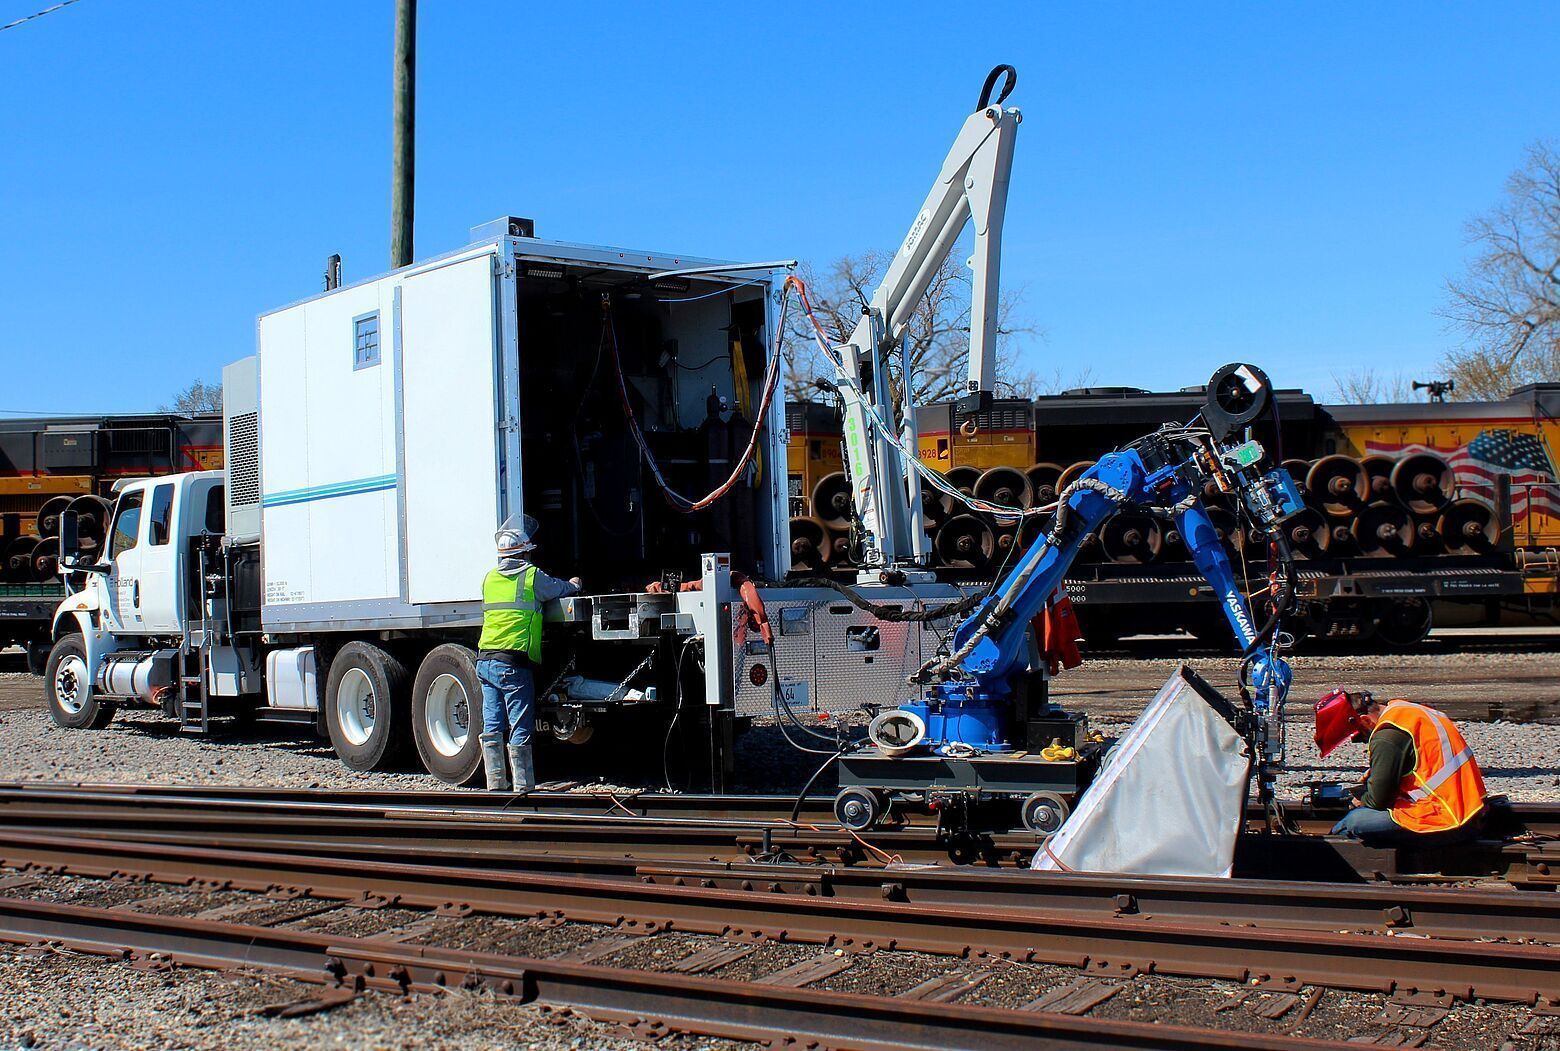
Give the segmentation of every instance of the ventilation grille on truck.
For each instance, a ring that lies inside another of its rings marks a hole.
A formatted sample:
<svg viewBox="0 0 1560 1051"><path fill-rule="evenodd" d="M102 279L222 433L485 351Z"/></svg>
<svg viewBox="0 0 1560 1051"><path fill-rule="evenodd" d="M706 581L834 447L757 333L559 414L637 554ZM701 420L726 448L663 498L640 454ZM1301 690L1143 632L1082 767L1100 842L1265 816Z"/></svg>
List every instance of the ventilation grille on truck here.
<svg viewBox="0 0 1560 1051"><path fill-rule="evenodd" d="M260 504L260 487L258 414L254 411L230 417L228 440L228 499L230 507L239 508Z"/></svg>

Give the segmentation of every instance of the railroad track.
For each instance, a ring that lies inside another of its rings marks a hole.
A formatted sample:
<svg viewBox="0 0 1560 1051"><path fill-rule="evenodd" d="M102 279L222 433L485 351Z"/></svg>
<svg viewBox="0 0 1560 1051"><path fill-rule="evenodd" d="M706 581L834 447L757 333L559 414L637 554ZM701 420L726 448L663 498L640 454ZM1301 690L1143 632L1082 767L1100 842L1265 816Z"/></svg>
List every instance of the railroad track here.
<svg viewBox="0 0 1560 1051"><path fill-rule="evenodd" d="M379 813L392 810L454 813L556 814L754 821L774 821L789 817L795 798L788 795L712 795L597 789L585 786L565 791L544 790L517 797L509 794L454 789L376 790L329 791L264 787L73 783L49 782L0 782L0 805L24 799L107 802L170 801L186 807L212 807L271 804L318 808L319 812L343 813L354 809ZM1560 803L1509 803L1510 814L1526 828L1545 836L1560 836ZM1330 828L1343 813L1341 808L1316 807L1297 801L1285 801L1286 812L1307 833ZM803 823L834 824L830 800L820 795L804 800L797 819ZM1248 810L1248 819L1259 822L1262 816L1257 807Z"/></svg>
<svg viewBox="0 0 1560 1051"><path fill-rule="evenodd" d="M1250 1047L1250 1035L1196 1026L1080 1018L1042 1010L1005 1009L937 1002L934 998L866 996L776 984L577 963L565 960L404 945L391 941L132 912L0 898L0 939L24 943L51 943L112 957L129 957L145 966L257 967L352 994L364 989L429 993L484 987L502 995L581 1011L594 1018L625 1022L647 1037L681 1032L768 1043L781 1033L796 1043L848 1048L1017 1049L1233 1049ZM1355 1044L1273 1035L1264 1037L1265 1046L1296 1051L1341 1051Z"/></svg>
<svg viewBox="0 0 1560 1051"><path fill-rule="evenodd" d="M993 868L1026 869L1039 840L1027 832L951 838L912 815L906 823L858 835L837 827L823 802L805 804L796 822L789 820L793 801L787 798L653 794L537 793L521 798L490 793L443 791L319 793L263 789L0 785L0 828L69 828L83 835L194 845L218 841L232 847L357 857L401 856L412 846L419 856L449 864L474 864L519 853L558 852L561 843L575 856L729 862L790 857L802 862L881 867L887 863L936 864L952 860ZM1357 882L1363 879L1437 881L1498 877L1540 888L1560 885L1560 807L1522 803L1499 812L1481 849L1422 858L1309 836L1245 835L1236 854L1239 875ZM1286 811L1304 832L1325 833L1339 812L1291 804ZM1251 812L1252 827L1260 828L1261 814Z"/></svg>
<svg viewBox="0 0 1560 1051"><path fill-rule="evenodd" d="M1141 975L1232 982L1302 1021L1326 990L1354 990L1385 998L1383 1011L1445 1013L1447 1002L1470 999L1542 1006L1560 1002L1560 896L1515 891L1040 874L978 868L840 865L786 856L769 826L775 803L692 797L620 799L610 806L637 812L608 819L598 798L537 796L520 813L478 793L325 794L28 788L0 788L0 897L0 942L54 941L80 950L198 966L229 967L238 959L348 991L361 987L424 990L473 983L618 1020L741 1039L782 1031L837 1046L907 1046L903 1026L916 1026L918 1046L1005 1047L1042 1038L1073 1047L1242 1047L1251 1036L1154 1024L1150 1033L1121 1024L955 1002L1000 967L1061 970L1056 987L1033 998L1039 1010L1092 1009ZM802 953L773 982L666 974L599 963L635 938L700 938L708 960L735 962L771 945ZM186 916L157 915L169 900L204 894L297 903L296 917L337 913L383 918L389 929L367 937L225 921L234 902ZM462 947L418 942L410 935L499 921L523 925L591 926L605 953L556 959L495 950L480 930ZM663 846L679 828L696 840L716 829L726 846L750 835L765 847L763 864L745 854L713 860L674 851L660 857L574 849L579 830L614 823L655 832ZM917 955L941 961L942 972L891 1001L817 989L815 984L862 959ZM363 826L394 821L394 834L372 838ZM105 886L105 906L80 905ZM449 837L449 828L476 829L479 837Z"/></svg>

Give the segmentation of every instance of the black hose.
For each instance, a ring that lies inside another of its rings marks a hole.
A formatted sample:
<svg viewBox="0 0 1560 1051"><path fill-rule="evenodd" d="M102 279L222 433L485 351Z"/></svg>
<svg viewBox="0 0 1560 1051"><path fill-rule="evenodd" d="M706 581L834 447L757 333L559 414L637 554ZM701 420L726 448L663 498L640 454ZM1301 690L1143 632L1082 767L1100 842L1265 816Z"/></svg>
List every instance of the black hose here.
<svg viewBox="0 0 1560 1051"><path fill-rule="evenodd" d="M855 606L881 620L889 622L922 622L939 620L951 616L959 616L972 610L985 598L987 593L977 593L957 601L919 611L877 604L863 598L850 587L832 579L823 577L807 577L787 582L788 586L807 587L827 587L839 593Z"/></svg>
<svg viewBox="0 0 1560 1051"><path fill-rule="evenodd" d="M683 645L676 664L676 692L674 714L669 722L663 745L663 777L668 791L674 791L670 775L670 745L683 708L683 671L686 657L691 645L692 639Z"/></svg>
<svg viewBox="0 0 1560 1051"><path fill-rule="evenodd" d="M1274 462L1282 469L1284 459L1283 450L1281 417L1278 394L1275 390L1270 400L1270 410L1272 417L1274 429Z"/></svg>
<svg viewBox="0 0 1560 1051"><path fill-rule="evenodd" d="M772 707L783 736L797 749L815 754L825 754L819 750L806 748L796 743L785 729L783 722L787 716L804 733L832 747L840 746L840 741L816 731L802 723L790 706L782 703L782 692L774 644L770 643L768 648L772 690L771 689Z"/></svg>
<svg viewBox="0 0 1560 1051"><path fill-rule="evenodd" d="M796 822L799 818L801 808L812 789L825 772L845 754L845 748L835 753L818 768L803 786L794 803L790 817L791 822Z"/></svg>

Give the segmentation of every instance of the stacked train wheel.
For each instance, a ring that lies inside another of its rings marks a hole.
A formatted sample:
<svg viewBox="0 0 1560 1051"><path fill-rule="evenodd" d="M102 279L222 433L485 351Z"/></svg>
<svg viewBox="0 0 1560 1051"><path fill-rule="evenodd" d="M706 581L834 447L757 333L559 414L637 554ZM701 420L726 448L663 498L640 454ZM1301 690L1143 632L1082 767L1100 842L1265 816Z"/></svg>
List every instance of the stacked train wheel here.
<svg viewBox="0 0 1560 1051"><path fill-rule="evenodd" d="M45 501L25 531L12 521L8 525L12 532L0 532L0 584L33 584L55 580L59 571L59 539L62 514L69 509L77 512L79 545L83 553L90 556L101 550L111 514L111 506L108 501L93 495L79 497L57 496Z"/></svg>
<svg viewBox="0 0 1560 1051"><path fill-rule="evenodd" d="M1306 508L1284 525L1288 545L1298 560L1334 563L1369 559L1360 565L1390 569L1393 560L1443 556L1483 556L1499 551L1502 525L1487 501L1462 497L1451 465L1440 456L1421 450L1402 455L1371 454L1364 457L1337 454L1281 462L1305 498ZM931 565L955 578L987 579L1000 573L1047 534L1053 517L1050 508L1095 461L1043 461L1026 466L954 467L943 475L953 488L987 505L1045 511L1020 517L989 514L923 482L921 510L931 544ZM1171 519L1129 509L1111 518L1083 541L1076 562L1083 572L1111 575L1116 567L1191 565L1186 543ZM825 476L814 488L808 513L791 520L792 570L797 574L852 570L850 489L844 473ZM1413 645L1429 630L1428 603L1408 600L1361 600L1370 612L1342 630L1352 638L1376 636L1389 645ZM1226 494L1211 485L1201 496L1215 530L1233 557L1261 565L1269 556L1267 537L1253 531ZM1314 630L1335 634L1334 628L1312 626Z"/></svg>

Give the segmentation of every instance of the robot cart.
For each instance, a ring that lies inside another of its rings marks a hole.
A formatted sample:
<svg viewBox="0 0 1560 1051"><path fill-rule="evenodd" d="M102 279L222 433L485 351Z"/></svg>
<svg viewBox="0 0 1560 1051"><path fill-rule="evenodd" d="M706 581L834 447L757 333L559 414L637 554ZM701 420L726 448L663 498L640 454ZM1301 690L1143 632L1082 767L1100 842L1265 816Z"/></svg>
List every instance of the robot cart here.
<svg viewBox="0 0 1560 1051"><path fill-rule="evenodd" d="M862 832L884 821L894 809L925 809L936 813L945 829L960 833L1009 830L1016 825L1045 837L1058 830L1098 768L1108 742L1090 738L1086 716L1050 709L1028 724L1026 738L1031 747L1007 751L977 752L954 749L949 755L923 749L908 755L886 741L892 737L875 725L871 747L842 757L838 766L840 790L834 802L835 816L845 828ZM1060 750L1071 758L1048 758Z"/></svg>

